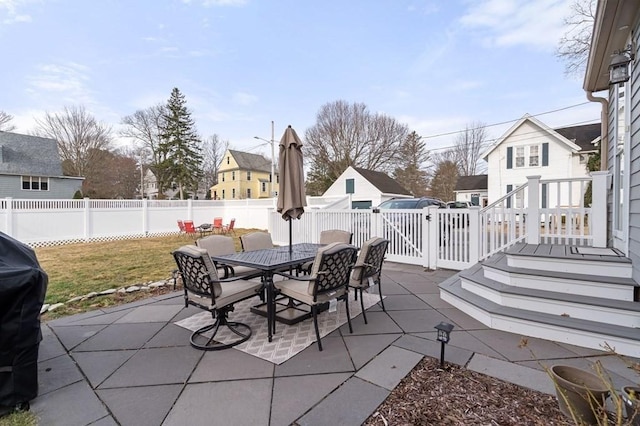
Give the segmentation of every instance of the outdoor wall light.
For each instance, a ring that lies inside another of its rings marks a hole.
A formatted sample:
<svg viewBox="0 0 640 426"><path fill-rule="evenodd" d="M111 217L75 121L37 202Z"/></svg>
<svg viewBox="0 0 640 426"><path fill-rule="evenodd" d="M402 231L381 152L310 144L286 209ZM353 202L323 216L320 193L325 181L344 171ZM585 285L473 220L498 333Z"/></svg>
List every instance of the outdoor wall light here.
<svg viewBox="0 0 640 426"><path fill-rule="evenodd" d="M454 326L449 323L441 322L434 327L437 329L437 340L441 342L440 368L444 368L444 361L445 345L449 342L450 338L450 334Z"/></svg>
<svg viewBox="0 0 640 426"><path fill-rule="evenodd" d="M615 50L609 67L610 73L609 85L612 85L617 83L621 84L629 80L630 76L629 67L629 63L635 59L635 55L632 49L632 45L628 45L625 50Z"/></svg>

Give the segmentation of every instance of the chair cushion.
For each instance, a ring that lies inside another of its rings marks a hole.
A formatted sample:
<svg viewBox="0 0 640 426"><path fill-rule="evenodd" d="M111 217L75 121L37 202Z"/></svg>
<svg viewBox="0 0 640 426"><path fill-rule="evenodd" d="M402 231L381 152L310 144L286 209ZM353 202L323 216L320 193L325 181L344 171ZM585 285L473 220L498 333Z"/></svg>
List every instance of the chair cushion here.
<svg viewBox="0 0 640 426"><path fill-rule="evenodd" d="M258 276L263 274L262 270L244 266L232 266L232 267L234 271L234 277L247 276Z"/></svg>
<svg viewBox="0 0 640 426"><path fill-rule="evenodd" d="M256 250L273 248L273 244L272 239L270 234L265 232L254 232L252 233L243 235L239 238L241 238L242 246L244 251L251 251Z"/></svg>
<svg viewBox="0 0 640 426"><path fill-rule="evenodd" d="M219 283L221 290L220 295L216 297L215 301L212 305L212 300L208 297L199 296L191 292L187 291L188 297L204 306L208 306L211 309L218 309L244 299L258 294L263 285L259 282L239 280L237 281Z"/></svg>
<svg viewBox="0 0 640 426"><path fill-rule="evenodd" d="M309 305L321 304L338 297L342 296L346 291L345 286L335 292L318 295L317 299L314 303L312 292L313 282L302 281L290 279L291 280L286 280L275 282L275 286L280 290L283 295L287 296ZM311 293L309 290L311 287Z"/></svg>
<svg viewBox="0 0 640 426"><path fill-rule="evenodd" d="M352 233L347 231L339 230L326 230L321 232L320 237L320 244L328 244L338 242L349 244L351 243Z"/></svg>
<svg viewBox="0 0 640 426"><path fill-rule="evenodd" d="M219 235L211 235L197 240L196 243L197 246L206 250L210 256L224 255L231 254L235 253L235 245L232 237L230 237Z"/></svg>

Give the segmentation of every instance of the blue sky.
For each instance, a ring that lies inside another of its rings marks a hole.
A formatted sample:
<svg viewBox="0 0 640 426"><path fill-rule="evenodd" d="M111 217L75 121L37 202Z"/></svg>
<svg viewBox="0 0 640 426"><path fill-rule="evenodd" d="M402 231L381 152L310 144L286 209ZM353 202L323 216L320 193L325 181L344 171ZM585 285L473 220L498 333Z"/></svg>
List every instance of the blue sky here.
<svg viewBox="0 0 640 426"><path fill-rule="evenodd" d="M0 0L0 109L12 115L20 133L31 132L35 117L73 105L81 105L116 131L123 116L167 100L174 86L183 91L202 137L217 134L235 148L269 155L270 151L252 136L271 139L271 120L275 122L275 140L279 140L287 125L292 125L301 136L314 122L321 105L339 100L365 103L371 111L388 114L426 138L428 148L435 150L451 145L456 135L432 136L457 131L474 120L490 124L518 119L526 113L535 114L586 103L581 77L567 78L554 52L563 31L562 20L569 10L570 0L201 0ZM599 121L599 104L590 103L538 117L551 128ZM487 128L490 138L498 138L512 123Z"/></svg>

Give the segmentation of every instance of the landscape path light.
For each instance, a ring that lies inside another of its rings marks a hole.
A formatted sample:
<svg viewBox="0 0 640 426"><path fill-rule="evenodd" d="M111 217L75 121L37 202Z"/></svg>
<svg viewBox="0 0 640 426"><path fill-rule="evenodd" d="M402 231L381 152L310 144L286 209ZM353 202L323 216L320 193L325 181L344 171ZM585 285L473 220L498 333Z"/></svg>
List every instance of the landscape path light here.
<svg viewBox="0 0 640 426"><path fill-rule="evenodd" d="M444 363L445 345L449 342L450 338L450 333L454 327L451 323L441 322L434 327L437 329L437 340L441 342L440 368L444 368Z"/></svg>

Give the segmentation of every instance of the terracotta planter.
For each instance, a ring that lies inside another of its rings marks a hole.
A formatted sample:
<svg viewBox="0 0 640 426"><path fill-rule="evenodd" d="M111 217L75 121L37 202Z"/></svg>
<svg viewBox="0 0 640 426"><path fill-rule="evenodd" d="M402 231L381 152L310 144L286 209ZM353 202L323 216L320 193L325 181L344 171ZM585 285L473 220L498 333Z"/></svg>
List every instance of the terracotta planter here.
<svg viewBox="0 0 640 426"><path fill-rule="evenodd" d="M628 386L622 387L622 392L621 397L623 401L625 407L626 413L626 418L630 425L636 426L640 426L640 387Z"/></svg>
<svg viewBox="0 0 640 426"><path fill-rule="evenodd" d="M551 367L551 374L554 381L560 411L568 417L573 419L572 412L577 419L587 424L597 424L596 409L599 407L604 407L605 401L609 393L609 389L601 378L591 372L575 367L563 365L555 365Z"/></svg>

